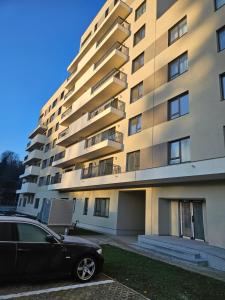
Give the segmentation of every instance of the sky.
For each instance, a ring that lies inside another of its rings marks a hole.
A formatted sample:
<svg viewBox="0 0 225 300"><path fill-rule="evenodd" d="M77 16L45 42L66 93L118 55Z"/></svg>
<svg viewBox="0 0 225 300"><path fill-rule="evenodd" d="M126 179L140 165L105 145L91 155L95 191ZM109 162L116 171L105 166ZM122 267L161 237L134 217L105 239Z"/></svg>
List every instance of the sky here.
<svg viewBox="0 0 225 300"><path fill-rule="evenodd" d="M7 149L16 152L22 161L25 154L25 147L28 141L28 135L37 125L40 109L65 79L68 75L67 68L79 50L80 38L106 0L0 0L0 108L1 112L0 117L0 154Z"/></svg>

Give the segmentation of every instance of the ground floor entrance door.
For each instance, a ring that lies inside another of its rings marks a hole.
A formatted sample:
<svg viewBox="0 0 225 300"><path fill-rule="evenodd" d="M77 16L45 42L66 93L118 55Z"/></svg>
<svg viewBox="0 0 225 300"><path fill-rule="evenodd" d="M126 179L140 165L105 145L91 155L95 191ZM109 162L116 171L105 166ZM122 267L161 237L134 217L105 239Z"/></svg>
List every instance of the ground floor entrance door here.
<svg viewBox="0 0 225 300"><path fill-rule="evenodd" d="M188 238L202 240L204 240L204 228L203 219L202 202L200 201L195 201L184 200L180 201L180 218L181 236Z"/></svg>

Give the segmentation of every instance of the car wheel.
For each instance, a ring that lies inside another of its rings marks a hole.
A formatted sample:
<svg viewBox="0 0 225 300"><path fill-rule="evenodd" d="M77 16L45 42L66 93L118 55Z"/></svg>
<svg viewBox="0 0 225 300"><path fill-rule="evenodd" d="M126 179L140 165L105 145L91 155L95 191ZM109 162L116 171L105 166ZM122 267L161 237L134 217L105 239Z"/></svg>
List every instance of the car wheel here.
<svg viewBox="0 0 225 300"><path fill-rule="evenodd" d="M90 280L95 276L97 267L95 259L91 256L85 256L81 258L80 258L76 265L75 274L75 278L81 282L86 282Z"/></svg>

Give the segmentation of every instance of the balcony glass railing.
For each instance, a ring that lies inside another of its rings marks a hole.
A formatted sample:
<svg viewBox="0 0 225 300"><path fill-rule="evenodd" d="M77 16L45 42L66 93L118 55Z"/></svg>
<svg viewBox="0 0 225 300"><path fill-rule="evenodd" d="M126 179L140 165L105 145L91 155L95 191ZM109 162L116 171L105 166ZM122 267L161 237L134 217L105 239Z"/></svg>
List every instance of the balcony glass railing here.
<svg viewBox="0 0 225 300"><path fill-rule="evenodd" d="M101 43L105 38L113 29L115 26L119 24L120 25L124 27L125 29L129 30L130 28L130 24L126 21L120 17L118 17L113 23L110 27L98 41L97 41L96 45L98 48Z"/></svg>
<svg viewBox="0 0 225 300"><path fill-rule="evenodd" d="M72 106L71 106L61 115L61 119L63 119L70 114L72 110Z"/></svg>
<svg viewBox="0 0 225 300"><path fill-rule="evenodd" d="M98 115L100 113L104 111L110 107L117 109L124 112L125 110L125 103L119 100L117 99L119 98L115 98L111 99L93 111L89 113L88 119L90 120L91 119Z"/></svg>
<svg viewBox="0 0 225 300"><path fill-rule="evenodd" d="M121 80L125 82L127 81L127 75L124 73L116 69L114 69L111 71L96 84L91 88L91 94L93 93L107 81L111 78L114 77Z"/></svg>
<svg viewBox="0 0 225 300"><path fill-rule="evenodd" d="M88 148L97 144L103 141L108 140L109 140L122 144L123 140L123 134L120 132L110 130L106 130L106 131L100 133L92 137L85 140L85 148Z"/></svg>
<svg viewBox="0 0 225 300"><path fill-rule="evenodd" d="M84 179L96 177L100 176L104 176L108 175L117 174L121 173L121 167L117 165L109 164L105 163L107 164L105 164L94 166L87 168L82 169L82 171L81 178Z"/></svg>
<svg viewBox="0 0 225 300"><path fill-rule="evenodd" d="M125 46L118 42L117 42L100 58L94 65L94 69L96 69L110 54L112 52L116 49L121 52L127 55L128 55L129 51L129 49Z"/></svg>
<svg viewBox="0 0 225 300"><path fill-rule="evenodd" d="M56 174L55 176L51 177L51 184L56 184L61 183L62 178L62 174Z"/></svg>
<svg viewBox="0 0 225 300"><path fill-rule="evenodd" d="M54 160L55 161L59 160L65 157L65 151L61 152L55 155Z"/></svg>

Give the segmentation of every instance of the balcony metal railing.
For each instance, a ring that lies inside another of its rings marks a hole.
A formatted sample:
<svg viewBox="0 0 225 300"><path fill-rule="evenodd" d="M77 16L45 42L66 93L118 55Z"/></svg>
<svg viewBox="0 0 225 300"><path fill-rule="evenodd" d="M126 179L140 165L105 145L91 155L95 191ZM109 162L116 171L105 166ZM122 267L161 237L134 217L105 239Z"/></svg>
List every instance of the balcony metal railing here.
<svg viewBox="0 0 225 300"><path fill-rule="evenodd" d="M81 178L84 179L96 177L100 176L104 176L108 175L117 174L121 173L121 167L118 165L108 164L110 163L106 164L108 163L105 164L94 166L87 168L82 169L82 171Z"/></svg>
<svg viewBox="0 0 225 300"><path fill-rule="evenodd" d="M56 174L55 176L51 177L51 184L56 184L61 183L62 179L62 174Z"/></svg>
<svg viewBox="0 0 225 300"><path fill-rule="evenodd" d="M113 29L117 24L119 24L124 27L124 28L129 30L130 28L130 24L126 21L120 17L118 17L113 23L110 27L98 41L97 40L96 47L100 47L99 46L101 43L105 38Z"/></svg>
<svg viewBox="0 0 225 300"><path fill-rule="evenodd" d="M125 46L122 44L118 42L116 42L110 49L106 51L106 52L94 65L94 69L96 69L110 54L112 52L116 49L121 52L127 55L129 54L129 49Z"/></svg>
<svg viewBox="0 0 225 300"><path fill-rule="evenodd" d="M62 138L68 134L69 132L69 128L67 128L64 130L60 133L59 132L58 139Z"/></svg>
<svg viewBox="0 0 225 300"><path fill-rule="evenodd" d="M75 86L67 92L64 97L64 100L68 98L74 91L75 90Z"/></svg>
<svg viewBox="0 0 225 300"><path fill-rule="evenodd" d="M63 119L68 115L70 114L72 110L72 106L71 106L61 115L61 119Z"/></svg>
<svg viewBox="0 0 225 300"><path fill-rule="evenodd" d="M110 107L117 109L124 112L125 110L125 103L119 100L117 99L119 98L113 98L111 99L93 111L89 113L88 119L90 120L91 119L98 115L100 113L104 111Z"/></svg>
<svg viewBox="0 0 225 300"><path fill-rule="evenodd" d="M114 69L111 71L96 84L91 88L91 94L93 93L108 80L113 77L114 77L121 80L125 82L127 81L127 75L121 71L117 70L118 69Z"/></svg>
<svg viewBox="0 0 225 300"><path fill-rule="evenodd" d="M97 144L103 141L108 140L109 140L122 144L123 140L123 134L120 132L114 131L116 132L112 132L112 130L107 130L105 131L100 133L92 137L85 140L85 148L88 148Z"/></svg>
<svg viewBox="0 0 225 300"><path fill-rule="evenodd" d="M54 160L55 161L59 160L65 157L65 151L61 152L55 155Z"/></svg>

